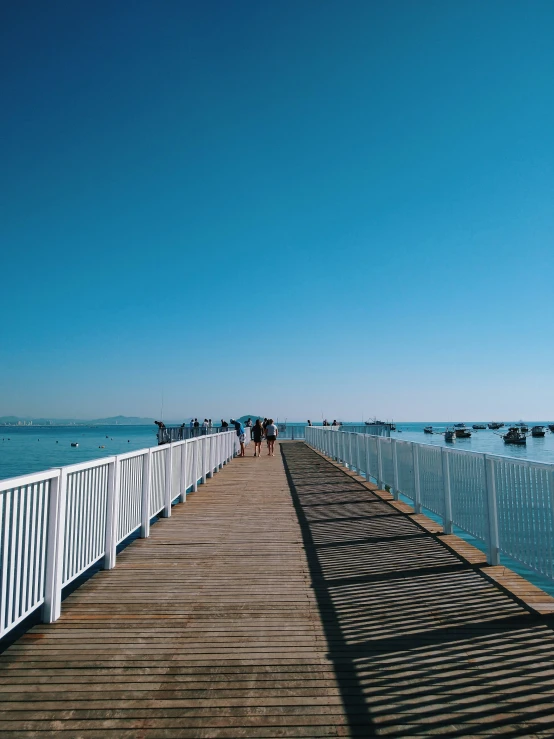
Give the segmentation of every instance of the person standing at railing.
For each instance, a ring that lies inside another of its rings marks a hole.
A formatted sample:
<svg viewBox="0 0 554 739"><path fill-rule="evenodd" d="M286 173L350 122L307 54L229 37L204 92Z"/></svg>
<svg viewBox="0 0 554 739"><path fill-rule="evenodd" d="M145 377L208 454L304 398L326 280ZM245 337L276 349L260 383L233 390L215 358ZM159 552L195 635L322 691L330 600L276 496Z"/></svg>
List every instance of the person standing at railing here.
<svg viewBox="0 0 554 739"><path fill-rule="evenodd" d="M264 431L260 419L257 419L254 425L251 430L251 437L254 442L254 457L261 457L261 445Z"/></svg>
<svg viewBox="0 0 554 739"><path fill-rule="evenodd" d="M274 456L274 444L278 434L278 430L276 425L274 424L273 419L269 419L266 428L266 436L268 448L268 456Z"/></svg>
<svg viewBox="0 0 554 739"><path fill-rule="evenodd" d="M224 431L225 430L228 428L228 423L223 419L221 419L221 427Z"/></svg>
<svg viewBox="0 0 554 739"><path fill-rule="evenodd" d="M230 423L234 425L237 435L239 439L240 447L240 452L239 457L245 457L245 442L246 438L245 431L242 425L239 420L230 419Z"/></svg>
<svg viewBox="0 0 554 739"><path fill-rule="evenodd" d="M311 427L312 426L311 419L310 421L308 418L307 425Z"/></svg>

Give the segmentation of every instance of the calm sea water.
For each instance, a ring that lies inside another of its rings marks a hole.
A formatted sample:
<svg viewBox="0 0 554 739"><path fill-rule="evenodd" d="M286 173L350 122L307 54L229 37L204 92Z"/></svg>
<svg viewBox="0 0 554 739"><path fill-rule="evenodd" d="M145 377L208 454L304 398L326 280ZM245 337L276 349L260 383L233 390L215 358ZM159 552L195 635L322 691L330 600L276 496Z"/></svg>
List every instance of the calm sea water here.
<svg viewBox="0 0 554 739"><path fill-rule="evenodd" d="M157 427L153 426L106 426L86 427L76 426L58 427L52 426L0 427L0 479L21 475L117 454L149 447L157 445ZM79 447L71 447L72 442L78 443Z"/></svg>

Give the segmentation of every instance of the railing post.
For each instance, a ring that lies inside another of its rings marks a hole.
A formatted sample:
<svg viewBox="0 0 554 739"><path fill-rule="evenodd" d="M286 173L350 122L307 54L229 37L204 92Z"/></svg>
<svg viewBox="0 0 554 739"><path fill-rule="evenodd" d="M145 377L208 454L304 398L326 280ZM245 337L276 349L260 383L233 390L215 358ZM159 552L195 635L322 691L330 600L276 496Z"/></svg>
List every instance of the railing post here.
<svg viewBox="0 0 554 739"><path fill-rule="evenodd" d="M223 453L222 440L218 431L216 438L216 444L217 462L216 471L222 470L223 465Z"/></svg>
<svg viewBox="0 0 554 739"><path fill-rule="evenodd" d="M171 516L172 486L172 467L173 445L169 444L165 452L166 455L165 460L165 479L164 502L164 507L161 512L160 517L166 518Z"/></svg>
<svg viewBox="0 0 554 739"><path fill-rule="evenodd" d="M398 464L397 445L397 439L391 439L392 450L393 472L393 497L395 500L399 500Z"/></svg>
<svg viewBox="0 0 554 739"><path fill-rule="evenodd" d="M484 454L485 474L487 501L488 525L488 553L487 560L490 565L500 565L500 554L496 492L496 485L494 463L493 459Z"/></svg>
<svg viewBox="0 0 554 739"><path fill-rule="evenodd" d="M148 449L147 453L144 455L143 462L141 508L141 521L140 538L146 538L149 536L150 526L150 504L151 482L151 472L152 450Z"/></svg>
<svg viewBox="0 0 554 739"><path fill-rule="evenodd" d="M364 434L365 455L366 461L365 463L366 467L366 481L370 482L370 457L369 442L369 438L367 434Z"/></svg>
<svg viewBox="0 0 554 739"><path fill-rule="evenodd" d="M120 479L120 459L116 456L113 462L109 462L106 520L105 549L103 568L107 570L114 568L116 560L117 534L119 511Z"/></svg>
<svg viewBox="0 0 554 739"><path fill-rule="evenodd" d="M348 457L347 468L351 469L353 467L352 460L352 435L349 431L348 434L349 441L348 452Z"/></svg>
<svg viewBox="0 0 554 739"><path fill-rule="evenodd" d="M442 475L443 479L444 505L444 523L443 528L445 534L452 534L453 530L452 511L450 478L449 459L449 454L448 450L441 446Z"/></svg>
<svg viewBox="0 0 554 739"><path fill-rule="evenodd" d="M419 449L416 443L412 442L413 472L414 470L414 512L417 514L421 514L422 510L420 478L419 463Z"/></svg>
<svg viewBox="0 0 554 739"><path fill-rule="evenodd" d="M67 473L62 467L57 477L51 479L50 485L48 515L47 544L45 566L45 597L42 612L42 622L51 623L57 620L61 614L61 598L63 571L65 516L67 488Z"/></svg>
<svg viewBox="0 0 554 739"><path fill-rule="evenodd" d="M193 465L192 464L193 471L193 475L192 488L193 492L196 492L198 488L199 471L198 468L199 448L200 441L195 439L192 443L193 443L192 457Z"/></svg>
<svg viewBox="0 0 554 739"><path fill-rule="evenodd" d="M189 446L188 442L184 442L181 446L181 462L180 485L180 495L179 500L181 503L186 502L187 481L186 477L187 469L188 445Z"/></svg>
<svg viewBox="0 0 554 739"><path fill-rule="evenodd" d="M202 447L201 452L201 470L202 484L205 484L207 479L207 453L206 438L207 437L203 436L201 442Z"/></svg>
<svg viewBox="0 0 554 739"><path fill-rule="evenodd" d="M207 443L206 452L206 477L214 477L213 451L212 436L206 436L206 445Z"/></svg>
<svg viewBox="0 0 554 739"><path fill-rule="evenodd" d="M384 485L383 478L383 471L382 454L380 437L376 436L377 449L378 459L378 481L377 483L378 489L382 490Z"/></svg>

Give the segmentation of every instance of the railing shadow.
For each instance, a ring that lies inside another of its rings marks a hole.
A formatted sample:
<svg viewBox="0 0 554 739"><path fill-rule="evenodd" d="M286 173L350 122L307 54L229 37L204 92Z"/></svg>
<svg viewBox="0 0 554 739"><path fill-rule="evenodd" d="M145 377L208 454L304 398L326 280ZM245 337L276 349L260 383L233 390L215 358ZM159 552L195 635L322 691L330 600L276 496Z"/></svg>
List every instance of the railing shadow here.
<svg viewBox="0 0 554 739"><path fill-rule="evenodd" d="M304 546L328 646L328 657L333 664L351 736L439 736L443 737L494 736L554 736L554 635L547 620L517 602L406 516L394 510L366 488L301 443L280 446L288 480L302 533Z"/></svg>

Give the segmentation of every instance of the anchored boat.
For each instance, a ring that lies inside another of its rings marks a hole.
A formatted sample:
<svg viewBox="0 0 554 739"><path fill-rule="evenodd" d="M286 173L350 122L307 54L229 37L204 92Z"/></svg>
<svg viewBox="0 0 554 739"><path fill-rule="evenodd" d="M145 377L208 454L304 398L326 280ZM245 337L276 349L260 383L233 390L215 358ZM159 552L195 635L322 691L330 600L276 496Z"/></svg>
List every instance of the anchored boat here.
<svg viewBox="0 0 554 739"><path fill-rule="evenodd" d="M471 433L467 428L458 426L455 430L456 439L457 438L469 438L471 437Z"/></svg>
<svg viewBox="0 0 554 739"><path fill-rule="evenodd" d="M476 430L481 430L486 429L486 425L484 424L473 424L472 428Z"/></svg>
<svg viewBox="0 0 554 739"><path fill-rule="evenodd" d="M432 426L426 426L428 427L424 427L424 433L428 434L432 434L434 433L433 428Z"/></svg>
<svg viewBox="0 0 554 739"><path fill-rule="evenodd" d="M513 444L522 445L526 444L526 434L522 431L521 427L513 426L508 429L507 433L502 435L504 442L508 444Z"/></svg>
<svg viewBox="0 0 554 739"><path fill-rule="evenodd" d="M502 428L504 425L504 423L500 422L490 422L488 425L489 430L490 429L495 430Z"/></svg>
<svg viewBox="0 0 554 739"><path fill-rule="evenodd" d="M544 437L546 432L544 426L537 425L532 427L531 432L532 437L539 438L540 438Z"/></svg>
<svg viewBox="0 0 554 739"><path fill-rule="evenodd" d="M456 436L455 432L452 430L446 430L444 433L445 438L445 442L452 442L455 440Z"/></svg>

